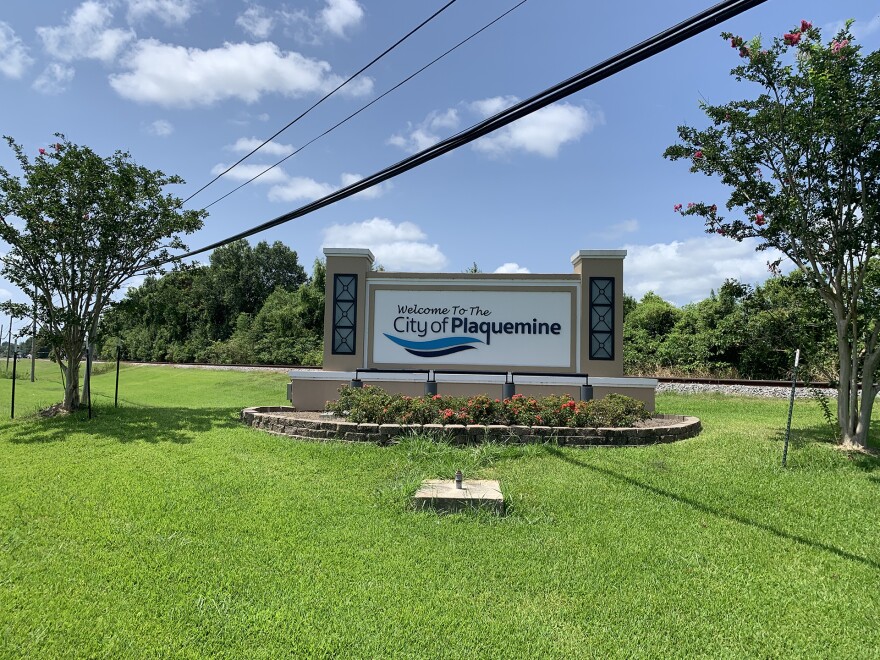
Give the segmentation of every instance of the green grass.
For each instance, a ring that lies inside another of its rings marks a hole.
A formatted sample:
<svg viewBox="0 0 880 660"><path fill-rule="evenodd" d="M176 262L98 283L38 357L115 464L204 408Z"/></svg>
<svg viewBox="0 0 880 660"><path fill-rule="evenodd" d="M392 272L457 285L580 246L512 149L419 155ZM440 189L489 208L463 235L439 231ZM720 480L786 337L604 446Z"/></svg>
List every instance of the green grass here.
<svg viewBox="0 0 880 660"><path fill-rule="evenodd" d="M649 657L706 656L876 657L880 640L880 460L837 452L825 440L824 422L814 402L797 402L789 469L779 467L788 402L716 396L660 396L659 411L701 416L705 431L695 440L649 447L576 450L551 446L454 448L412 437L392 447L294 441L245 428L236 419L242 406L283 404L285 375L130 366L121 373L120 408L113 409L113 372L94 378L95 417L36 418L34 411L59 400L58 373L42 363L35 383L18 381L16 421L8 421L10 380L0 380L0 653L4 657L275 657L282 656L407 657ZM504 518L481 512L444 515L409 510L407 500L422 477L449 476L459 466L470 476L499 478L511 508Z"/></svg>

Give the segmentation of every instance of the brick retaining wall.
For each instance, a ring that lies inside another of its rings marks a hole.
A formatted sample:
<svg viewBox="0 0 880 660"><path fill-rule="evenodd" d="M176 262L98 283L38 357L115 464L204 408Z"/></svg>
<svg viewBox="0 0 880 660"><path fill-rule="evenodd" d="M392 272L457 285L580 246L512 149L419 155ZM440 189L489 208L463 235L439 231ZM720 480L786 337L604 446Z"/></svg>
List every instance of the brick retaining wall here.
<svg viewBox="0 0 880 660"><path fill-rule="evenodd" d="M484 442L542 443L552 439L561 445L578 446L613 445L638 445L676 441L697 436L701 430L700 420L695 417L676 415L656 415L655 418L669 423L661 426L641 428L581 428L538 426L407 424L409 425L356 423L329 419L297 419L294 408L282 406L266 406L243 409L240 419L254 428L301 439L335 439L354 442L373 442L386 445L399 436L411 433L421 433L443 437L457 444Z"/></svg>

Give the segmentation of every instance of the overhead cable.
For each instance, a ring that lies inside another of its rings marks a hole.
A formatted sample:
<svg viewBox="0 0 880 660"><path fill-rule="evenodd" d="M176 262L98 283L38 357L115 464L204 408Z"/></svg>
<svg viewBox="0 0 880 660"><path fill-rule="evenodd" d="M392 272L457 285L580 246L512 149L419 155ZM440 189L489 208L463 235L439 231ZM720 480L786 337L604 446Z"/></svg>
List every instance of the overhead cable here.
<svg viewBox="0 0 880 660"><path fill-rule="evenodd" d="M762 3L767 0L725 0L566 80L559 83L409 157L321 198L275 218L222 240L168 259L152 266L160 266L170 262L191 257L278 226L368 189L482 137L536 111L624 70L722 22Z"/></svg>
<svg viewBox="0 0 880 660"><path fill-rule="evenodd" d="M396 84L374 99L301 146L289 154L202 208L202 210L206 210L277 167L312 144L341 126L436 63L487 29L525 3L528 0L522 0L479 29Z"/></svg>
<svg viewBox="0 0 880 660"><path fill-rule="evenodd" d="M212 179L186 198L182 203L186 203L214 183L293 125L330 97L364 72L431 21L458 0L450 0L439 9L360 69L318 100L303 112L275 133Z"/></svg>

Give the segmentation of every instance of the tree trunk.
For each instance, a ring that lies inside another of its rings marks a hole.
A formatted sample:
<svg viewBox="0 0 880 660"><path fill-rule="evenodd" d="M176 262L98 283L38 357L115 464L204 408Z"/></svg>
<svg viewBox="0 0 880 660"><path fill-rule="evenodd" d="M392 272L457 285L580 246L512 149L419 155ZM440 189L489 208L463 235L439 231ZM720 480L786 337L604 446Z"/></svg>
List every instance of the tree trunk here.
<svg viewBox="0 0 880 660"><path fill-rule="evenodd" d="M72 411L77 409L80 404L79 379L79 372L80 362L78 357L69 356L68 361L64 368L65 378L65 387L64 400L62 405L65 410Z"/></svg>
<svg viewBox="0 0 880 660"><path fill-rule="evenodd" d="M853 348L848 336L848 324L841 318L842 310L832 307L836 320L839 366L839 378L837 404L837 411L841 442L848 447L854 444L855 426L852 413L853 409L854 399L857 400L858 390L852 386L852 362Z"/></svg>

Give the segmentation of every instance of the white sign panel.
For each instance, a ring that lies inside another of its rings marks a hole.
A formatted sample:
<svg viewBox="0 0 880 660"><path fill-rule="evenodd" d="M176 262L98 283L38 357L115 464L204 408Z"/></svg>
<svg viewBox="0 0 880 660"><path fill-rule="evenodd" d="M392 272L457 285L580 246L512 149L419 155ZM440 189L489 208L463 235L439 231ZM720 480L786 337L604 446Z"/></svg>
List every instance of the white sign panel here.
<svg viewBox="0 0 880 660"><path fill-rule="evenodd" d="M432 364L550 367L570 368L573 364L572 347L572 292L498 290L476 291L403 290L377 289L372 310L372 360L374 364L399 364L428 366Z"/></svg>

